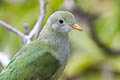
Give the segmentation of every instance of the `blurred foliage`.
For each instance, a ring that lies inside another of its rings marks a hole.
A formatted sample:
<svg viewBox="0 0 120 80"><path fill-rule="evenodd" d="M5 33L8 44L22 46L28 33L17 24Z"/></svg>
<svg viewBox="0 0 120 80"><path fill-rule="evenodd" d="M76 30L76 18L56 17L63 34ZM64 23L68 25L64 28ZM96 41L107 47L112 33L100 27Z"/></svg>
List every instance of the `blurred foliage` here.
<svg viewBox="0 0 120 80"><path fill-rule="evenodd" d="M99 48L91 37L90 34L88 27L84 22L83 20L79 19L76 19L79 21L77 21L82 27L84 31L82 32L77 31L73 31L70 33L71 51L71 56L67 66L65 70L60 79L63 80L107 80L105 79L112 80L120 80L120 56L117 56L105 55L106 53ZM96 33L100 40L102 42L107 46L108 46L113 49L120 49L120 0L74 0L76 5L85 12L89 14L95 15L99 15L99 17L95 22L95 26ZM30 29L32 29L38 18L40 12L38 0L0 0L0 20L2 20L18 29L23 32L24 32L24 24L28 22ZM12 33L0 27L0 51L7 52L5 53L10 53L11 55L15 55L15 54L22 46L22 42L20 38ZM69 2L73 0L51 0L50 1L47 6L47 14L45 18L44 24L45 24L47 19L52 12L59 10L64 10L63 4L65 1ZM79 18L79 16L76 16L76 18ZM68 6L72 6L73 5L68 5ZM108 74L111 73L111 75ZM111 77L111 79L108 78ZM2 68L1 66L0 69Z"/></svg>

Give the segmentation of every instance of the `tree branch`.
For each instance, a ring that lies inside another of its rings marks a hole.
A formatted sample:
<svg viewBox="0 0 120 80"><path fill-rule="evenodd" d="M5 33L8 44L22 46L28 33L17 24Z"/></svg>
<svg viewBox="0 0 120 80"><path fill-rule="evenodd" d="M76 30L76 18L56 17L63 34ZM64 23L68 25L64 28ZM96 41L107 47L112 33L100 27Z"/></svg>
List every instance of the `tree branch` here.
<svg viewBox="0 0 120 80"><path fill-rule="evenodd" d="M31 42L33 37L35 37L35 39L37 39L39 35L40 30L42 26L46 13L46 7L47 1L45 4L43 0L39 0L40 6L40 12L41 10L39 18L36 24L32 30L29 34L29 35L24 34L19 31L8 24L7 24L4 22L0 20L0 25L10 31L13 32L20 37L23 41L24 45L25 45Z"/></svg>
<svg viewBox="0 0 120 80"><path fill-rule="evenodd" d="M25 38L24 34L19 31L8 24L0 20L0 24L2 28L3 27L12 32L19 36L22 40L23 39Z"/></svg>
<svg viewBox="0 0 120 80"><path fill-rule="evenodd" d="M18 36L23 40L24 44L25 45L30 42L31 42L31 41L28 36L25 35L18 30L13 27L10 25L0 20L0 23L1 27L2 27L14 33Z"/></svg>
<svg viewBox="0 0 120 80"><path fill-rule="evenodd" d="M25 45L31 42L33 37L35 37L35 39L37 39L39 35L40 30L42 26L46 13L46 6L47 2L45 3L44 4L44 0L39 0L40 6L40 12L41 10L39 18L36 24L33 29L32 29L30 33L29 34L28 25L25 25L25 32L27 33L24 34L22 33L18 30L14 28L10 25L0 20L0 23L1 27L2 27L14 33L22 39L24 45ZM6 56L2 53L0 53L0 61L3 66L6 66L9 62L10 61L9 57Z"/></svg>
<svg viewBox="0 0 120 80"><path fill-rule="evenodd" d="M24 25L24 33L25 35L29 35L30 30L29 29L29 24L27 23L25 24Z"/></svg>
<svg viewBox="0 0 120 80"><path fill-rule="evenodd" d="M40 4L40 15L38 20L36 24L30 33L29 36L31 38L34 36L36 40L38 38L40 30L42 26L46 13L46 2L45 4L43 0L39 0Z"/></svg>

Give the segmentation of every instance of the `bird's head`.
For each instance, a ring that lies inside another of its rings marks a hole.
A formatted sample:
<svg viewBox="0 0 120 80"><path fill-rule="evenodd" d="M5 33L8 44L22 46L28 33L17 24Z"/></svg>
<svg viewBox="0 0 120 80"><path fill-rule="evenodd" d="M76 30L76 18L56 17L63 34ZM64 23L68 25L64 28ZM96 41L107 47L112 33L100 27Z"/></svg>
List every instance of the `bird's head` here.
<svg viewBox="0 0 120 80"><path fill-rule="evenodd" d="M73 14L67 11L56 11L56 12L52 14L49 18L47 23L50 23L53 30L57 32L58 32L62 33L60 32L65 33L71 31L72 29L76 29L80 31L82 31L82 30L79 25L76 24L74 16L72 15Z"/></svg>

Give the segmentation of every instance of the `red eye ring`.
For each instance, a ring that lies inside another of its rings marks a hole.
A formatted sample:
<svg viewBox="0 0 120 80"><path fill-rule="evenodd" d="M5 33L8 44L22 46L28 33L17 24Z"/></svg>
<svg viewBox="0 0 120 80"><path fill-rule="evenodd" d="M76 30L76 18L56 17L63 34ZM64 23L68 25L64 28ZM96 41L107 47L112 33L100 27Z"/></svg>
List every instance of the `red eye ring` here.
<svg viewBox="0 0 120 80"><path fill-rule="evenodd" d="M59 23L62 24L65 22L63 20L59 20Z"/></svg>

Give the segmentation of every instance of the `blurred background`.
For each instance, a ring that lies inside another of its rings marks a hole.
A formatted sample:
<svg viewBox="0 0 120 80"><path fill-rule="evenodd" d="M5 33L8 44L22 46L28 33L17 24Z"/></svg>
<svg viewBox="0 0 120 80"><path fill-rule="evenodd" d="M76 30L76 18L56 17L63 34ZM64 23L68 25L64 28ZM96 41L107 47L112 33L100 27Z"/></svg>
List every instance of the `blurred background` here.
<svg viewBox="0 0 120 80"><path fill-rule="evenodd" d="M71 55L68 64L60 78L60 80L120 80L120 0L49 0L49 2L47 6L47 12L44 23L45 24L48 17L54 12L58 10L66 10L72 12L76 18L77 23L83 28L83 32L81 32L74 30L70 32L70 33ZM31 30L33 26L34 26L38 18L40 13L39 4L38 0L0 0L0 20L4 21L22 32L24 32L24 26L27 24ZM23 44L21 39L13 33L1 27L0 28L0 52L4 52L7 53L13 57L17 51L23 47ZM3 68L2 65L1 67L0 65L0 72Z"/></svg>

